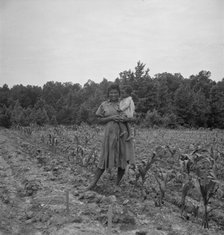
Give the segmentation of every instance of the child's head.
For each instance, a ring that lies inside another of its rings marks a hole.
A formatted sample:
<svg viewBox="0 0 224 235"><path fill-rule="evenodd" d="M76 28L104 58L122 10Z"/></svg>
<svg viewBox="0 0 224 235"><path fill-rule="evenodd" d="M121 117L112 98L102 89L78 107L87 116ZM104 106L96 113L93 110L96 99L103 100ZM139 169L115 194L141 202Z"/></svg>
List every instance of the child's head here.
<svg viewBox="0 0 224 235"><path fill-rule="evenodd" d="M133 90L131 86L127 85L122 87L122 91L121 94L122 98L125 98L131 96Z"/></svg>

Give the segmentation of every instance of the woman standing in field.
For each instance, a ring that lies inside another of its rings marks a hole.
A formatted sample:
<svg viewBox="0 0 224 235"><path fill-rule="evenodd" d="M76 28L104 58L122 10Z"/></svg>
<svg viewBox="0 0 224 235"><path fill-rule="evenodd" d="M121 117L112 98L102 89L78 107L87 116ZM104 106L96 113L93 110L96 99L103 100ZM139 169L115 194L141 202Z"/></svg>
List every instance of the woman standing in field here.
<svg viewBox="0 0 224 235"><path fill-rule="evenodd" d="M125 172L125 169L128 164L134 164L135 162L134 146L133 139L126 141L128 134L127 125L124 124L127 122L134 121L134 118L127 118L119 114L120 90L119 86L113 83L108 89L108 100L103 102L99 107L96 113L100 124L105 124L104 136L102 150L100 158L93 182L88 186L87 190L90 190L94 188L103 173L105 169L110 169L114 167L118 168L117 173L117 181L116 183L118 186ZM121 132L126 134L122 135L121 136Z"/></svg>

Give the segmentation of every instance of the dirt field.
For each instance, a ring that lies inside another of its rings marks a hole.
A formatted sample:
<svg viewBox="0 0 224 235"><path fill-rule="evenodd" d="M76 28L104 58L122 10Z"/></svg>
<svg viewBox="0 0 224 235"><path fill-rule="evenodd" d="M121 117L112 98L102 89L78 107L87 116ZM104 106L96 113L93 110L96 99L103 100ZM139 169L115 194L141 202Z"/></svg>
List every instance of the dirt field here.
<svg viewBox="0 0 224 235"><path fill-rule="evenodd" d="M46 127L40 128L36 127L28 128L0 129L0 234L29 234L36 235L49 234L53 235L88 234L162 234L166 235L209 234L224 234L224 198L222 192L211 202L215 209L209 221L210 229L203 229L201 225L204 211L199 207L199 213L196 218L189 209L195 198L193 190L187 197L187 209L182 216L178 206L181 194L181 187L176 180L168 184L165 197L162 205L156 206L155 200L158 190L158 186L153 176L153 170L148 172L148 176L142 190L140 179L136 185L134 172L129 170L122 182L120 188L115 187L116 171L105 172L94 191L83 192L84 188L88 185L93 175L99 154L103 132L101 127L90 128L84 125L80 127ZM180 152L187 152L197 145L209 146L213 145L219 155L219 166L218 171L220 180L224 181L224 174L221 170L224 165L224 132L219 130L210 131L206 130L155 130L137 129L136 136L136 148L137 164L144 164L141 160L147 160L158 147L164 158L157 167L167 170L173 169L179 172L178 158ZM167 150L166 146L176 151L173 155Z"/></svg>

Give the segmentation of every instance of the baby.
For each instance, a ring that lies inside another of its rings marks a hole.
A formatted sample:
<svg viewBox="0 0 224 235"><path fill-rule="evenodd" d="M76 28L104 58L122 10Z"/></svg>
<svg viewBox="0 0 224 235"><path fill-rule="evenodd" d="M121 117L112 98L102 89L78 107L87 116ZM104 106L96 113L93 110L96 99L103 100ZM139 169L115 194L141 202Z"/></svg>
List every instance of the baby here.
<svg viewBox="0 0 224 235"><path fill-rule="evenodd" d="M124 88L122 94L122 98L120 101L118 111L121 114L119 115L123 115L128 118L133 118L135 109L134 103L131 96L132 90L133 89L129 86L125 87ZM134 138L134 127L130 124L132 123L127 122L125 123L127 128L128 133L128 137L127 137L126 141L129 141ZM123 136L125 133L126 132L121 132L120 136Z"/></svg>

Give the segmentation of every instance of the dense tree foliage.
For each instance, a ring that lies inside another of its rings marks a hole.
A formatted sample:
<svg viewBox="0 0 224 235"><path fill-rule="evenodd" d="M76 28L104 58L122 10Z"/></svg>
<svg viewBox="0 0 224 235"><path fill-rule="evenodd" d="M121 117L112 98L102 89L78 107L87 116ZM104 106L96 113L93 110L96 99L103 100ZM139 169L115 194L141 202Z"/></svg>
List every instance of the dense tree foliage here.
<svg viewBox="0 0 224 235"><path fill-rule="evenodd" d="M139 124L149 127L157 126L161 126L173 128L180 126L193 127L199 127L224 128L224 78L221 82L216 82L210 79L211 73L208 71L201 71L196 75L192 75L188 78L184 78L181 74L162 73L156 74L153 78L149 74L149 69L145 68L145 64L138 62L134 70L128 70L121 72L115 82L122 86L129 86L133 89L132 96L136 106L136 114ZM0 125L7 127L14 125L20 125L27 126L34 122L39 125L50 124L54 125L61 124L69 125L84 122L91 124L95 122L95 112L100 103L107 98L107 89L111 82L104 78L99 84L89 79L83 86L78 84L55 82L51 81L46 83L43 87L16 85L10 89L6 84L0 87Z"/></svg>

